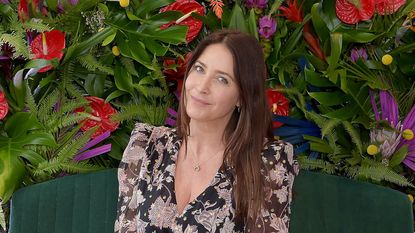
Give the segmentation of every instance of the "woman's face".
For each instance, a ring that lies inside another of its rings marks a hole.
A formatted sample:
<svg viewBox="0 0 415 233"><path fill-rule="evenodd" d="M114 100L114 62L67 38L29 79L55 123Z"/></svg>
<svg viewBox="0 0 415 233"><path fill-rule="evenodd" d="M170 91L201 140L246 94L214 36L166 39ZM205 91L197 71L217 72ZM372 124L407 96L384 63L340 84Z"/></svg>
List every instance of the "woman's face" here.
<svg viewBox="0 0 415 233"><path fill-rule="evenodd" d="M239 94L237 81L233 71L234 67L233 56L226 46L222 44L213 44L206 47L189 72L185 84L186 96L185 101L186 111L188 115L192 120L203 121L222 121L226 124L229 120L236 106L239 105Z"/></svg>

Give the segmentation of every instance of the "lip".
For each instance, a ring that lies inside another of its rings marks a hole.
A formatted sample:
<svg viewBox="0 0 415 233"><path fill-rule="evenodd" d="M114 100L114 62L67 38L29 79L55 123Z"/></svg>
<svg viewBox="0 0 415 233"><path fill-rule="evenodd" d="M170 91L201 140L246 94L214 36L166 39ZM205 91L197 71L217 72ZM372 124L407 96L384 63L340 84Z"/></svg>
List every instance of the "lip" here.
<svg viewBox="0 0 415 233"><path fill-rule="evenodd" d="M191 99L196 102L200 104L206 105L210 105L211 104L207 102L202 100L202 99L195 97L191 95L190 94Z"/></svg>

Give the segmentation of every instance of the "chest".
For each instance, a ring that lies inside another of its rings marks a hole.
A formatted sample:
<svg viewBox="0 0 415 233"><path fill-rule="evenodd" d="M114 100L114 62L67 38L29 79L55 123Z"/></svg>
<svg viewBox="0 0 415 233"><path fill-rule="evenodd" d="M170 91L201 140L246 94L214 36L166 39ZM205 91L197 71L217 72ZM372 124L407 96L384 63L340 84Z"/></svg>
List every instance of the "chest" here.
<svg viewBox="0 0 415 233"><path fill-rule="evenodd" d="M137 198L137 225L139 228L145 226L145 232L156 231L160 229L169 229L173 232L216 232L216 230L227 228L232 232L243 232L243 227L234 225L235 210L232 196L232 186L226 176L220 172L214 173L210 179L197 179L200 186L201 181L209 180L205 187L199 186L199 189L181 187L178 192L191 192L182 196L177 195L176 188L176 169L176 162L172 159L174 155L164 152L161 157L155 156L150 156L153 158L160 158L152 160L146 162L146 171L138 181L137 190L135 194ZM189 174L182 170L183 179L180 184L191 184L193 179L189 179ZM191 193L195 190L203 190L199 193ZM186 197L188 198L181 201L177 201L181 198Z"/></svg>

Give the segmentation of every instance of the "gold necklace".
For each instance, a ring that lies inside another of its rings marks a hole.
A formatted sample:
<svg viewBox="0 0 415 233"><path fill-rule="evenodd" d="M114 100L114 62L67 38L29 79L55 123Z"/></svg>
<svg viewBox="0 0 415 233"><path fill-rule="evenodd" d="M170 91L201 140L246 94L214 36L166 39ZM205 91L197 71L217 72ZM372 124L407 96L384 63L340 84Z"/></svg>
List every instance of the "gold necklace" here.
<svg viewBox="0 0 415 233"><path fill-rule="evenodd" d="M193 158L194 156L196 159L196 154L193 149L189 140L188 141L188 146L190 149L193 155L191 158L192 160L193 166L193 170L196 172L200 172L201 168L201 165L209 160L214 158L215 157L219 155L222 150L220 150L216 153L215 154L215 155L201 162L197 161L196 160L196 164Z"/></svg>

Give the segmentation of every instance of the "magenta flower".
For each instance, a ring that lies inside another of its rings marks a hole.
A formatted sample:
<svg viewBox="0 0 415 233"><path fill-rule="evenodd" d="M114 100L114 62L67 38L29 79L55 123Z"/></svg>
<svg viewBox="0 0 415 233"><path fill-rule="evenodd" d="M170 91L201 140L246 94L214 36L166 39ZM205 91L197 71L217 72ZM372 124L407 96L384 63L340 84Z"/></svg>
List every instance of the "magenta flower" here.
<svg viewBox="0 0 415 233"><path fill-rule="evenodd" d="M357 61L360 57L361 59L366 60L368 59L368 55L365 49L364 48L356 49L358 48L353 48L351 52L350 58L353 62L357 62Z"/></svg>
<svg viewBox="0 0 415 233"><path fill-rule="evenodd" d="M75 5L77 5L79 1L80 0L69 0L69 3L74 6Z"/></svg>
<svg viewBox="0 0 415 233"><path fill-rule="evenodd" d="M399 150L402 146L407 145L408 147L408 152L403 162L407 166L412 170L415 171L415 139L405 137L403 132L406 132L413 135L413 132L415 132L415 104L411 110L405 118L402 123L399 119L399 112L397 103L393 96L387 91L381 90L379 94L380 100L381 111L381 115L380 115L372 92L370 92L370 96L371 100L372 108L375 114L375 120L377 121L384 120L390 123L391 127L395 128L398 133L395 138L396 142L392 143L396 145L396 150ZM389 132L388 135L392 135Z"/></svg>
<svg viewBox="0 0 415 233"><path fill-rule="evenodd" d="M266 39L269 39L276 31L277 25L275 20L274 19L267 16L263 16L259 21L259 32L260 36Z"/></svg>
<svg viewBox="0 0 415 233"><path fill-rule="evenodd" d="M246 2L245 3L247 7L252 8L257 8L262 9L266 7L268 2L268 0L246 0Z"/></svg>

